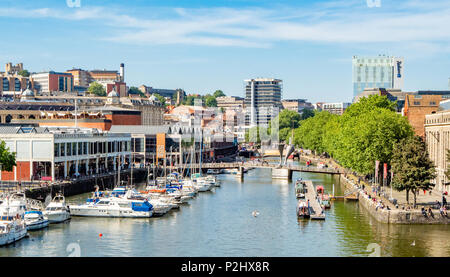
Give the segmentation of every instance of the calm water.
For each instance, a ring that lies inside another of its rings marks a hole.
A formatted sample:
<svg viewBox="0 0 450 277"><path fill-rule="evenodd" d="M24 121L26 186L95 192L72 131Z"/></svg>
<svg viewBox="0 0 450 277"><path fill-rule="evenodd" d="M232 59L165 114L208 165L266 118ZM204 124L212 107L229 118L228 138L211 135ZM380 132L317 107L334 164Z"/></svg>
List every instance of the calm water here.
<svg viewBox="0 0 450 277"><path fill-rule="evenodd" d="M296 215L296 201L293 182L272 181L270 169L257 169L249 171L242 183L233 175L221 175L222 186L211 192L201 193L178 211L172 211L163 217L146 219L80 218L73 218L70 222L50 226L47 230L30 232L30 237L9 246L0 248L0 256L68 256L72 250L66 248L74 243L80 246L81 256L368 256L367 246L372 243L380 245L381 256L450 256L450 228L446 226L390 226L377 223L356 203L334 202L332 208L326 212L326 221L298 221ZM293 180L300 178L313 180L315 185L322 184L330 193L334 182L337 196L343 193L337 177L322 174L294 173ZM68 202L81 203L90 194L68 198ZM251 216L253 210L258 210L261 214L257 217Z"/></svg>

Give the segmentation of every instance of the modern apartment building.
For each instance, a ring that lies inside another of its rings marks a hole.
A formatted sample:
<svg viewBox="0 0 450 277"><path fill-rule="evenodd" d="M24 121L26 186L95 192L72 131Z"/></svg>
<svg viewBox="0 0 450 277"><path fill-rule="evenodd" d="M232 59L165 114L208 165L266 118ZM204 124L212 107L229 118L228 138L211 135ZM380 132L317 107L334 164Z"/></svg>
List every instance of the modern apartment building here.
<svg viewBox="0 0 450 277"><path fill-rule="evenodd" d="M61 92L72 92L74 89L73 75L69 73L64 73L58 72L51 71L47 72L37 73L30 75L33 80L34 84L34 89L40 93Z"/></svg>
<svg viewBox="0 0 450 277"><path fill-rule="evenodd" d="M248 127L260 125L267 125L272 118L277 116L282 107L281 103L282 91L282 80L270 78L258 78L252 79L245 80L245 101L246 113L245 122Z"/></svg>
<svg viewBox="0 0 450 277"><path fill-rule="evenodd" d="M400 57L396 57L381 55L373 57L369 57L353 56L352 62L353 72L353 96L356 96L362 92L367 88L403 89L404 77L403 67L404 59Z"/></svg>

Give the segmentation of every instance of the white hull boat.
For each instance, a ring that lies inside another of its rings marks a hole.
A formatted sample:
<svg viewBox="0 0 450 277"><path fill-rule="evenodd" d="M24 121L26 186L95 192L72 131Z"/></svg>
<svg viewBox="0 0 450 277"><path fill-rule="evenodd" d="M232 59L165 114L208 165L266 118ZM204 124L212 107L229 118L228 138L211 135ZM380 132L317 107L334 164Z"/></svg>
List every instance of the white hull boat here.
<svg viewBox="0 0 450 277"><path fill-rule="evenodd" d="M113 197L109 198L102 198L97 201L93 199L85 204L77 205L73 205L69 206L71 215L75 216L98 217L113 217L136 218L150 218L153 214L153 207L148 201L136 200L130 200Z"/></svg>
<svg viewBox="0 0 450 277"><path fill-rule="evenodd" d="M49 223L58 223L63 222L70 219L70 212L63 195L58 194L54 198L46 208L43 212L43 215L47 217L49 221Z"/></svg>
<svg viewBox="0 0 450 277"><path fill-rule="evenodd" d="M24 216L24 220L26 225L27 230L37 230L42 229L48 227L49 223L49 221L47 217L45 217L41 211L27 211Z"/></svg>

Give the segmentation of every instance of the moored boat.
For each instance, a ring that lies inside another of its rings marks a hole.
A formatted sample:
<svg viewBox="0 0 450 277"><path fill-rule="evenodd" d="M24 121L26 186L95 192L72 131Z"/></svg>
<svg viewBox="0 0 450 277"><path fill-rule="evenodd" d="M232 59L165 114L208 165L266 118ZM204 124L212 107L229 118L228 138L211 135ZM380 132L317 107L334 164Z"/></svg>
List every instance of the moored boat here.
<svg viewBox="0 0 450 277"><path fill-rule="evenodd" d="M299 200L297 207L297 216L300 218L310 218L310 214L309 207L306 201L303 200Z"/></svg>
<svg viewBox="0 0 450 277"><path fill-rule="evenodd" d="M40 211L26 211L24 216L24 220L26 225L27 230L37 230L42 229L48 227L49 223L49 219Z"/></svg>
<svg viewBox="0 0 450 277"><path fill-rule="evenodd" d="M45 209L42 214L47 217L49 221L49 223L58 223L63 222L69 219L70 219L70 212L68 207L65 201L65 197L61 194L57 194Z"/></svg>

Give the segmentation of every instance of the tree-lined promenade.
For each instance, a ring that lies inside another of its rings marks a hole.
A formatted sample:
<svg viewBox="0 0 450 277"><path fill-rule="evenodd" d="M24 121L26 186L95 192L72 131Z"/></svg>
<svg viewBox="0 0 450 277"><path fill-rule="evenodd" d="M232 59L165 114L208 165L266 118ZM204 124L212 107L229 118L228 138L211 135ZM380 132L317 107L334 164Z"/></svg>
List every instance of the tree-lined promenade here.
<svg viewBox="0 0 450 277"><path fill-rule="evenodd" d="M405 191L408 198L410 192L414 194L414 205L416 201L416 193L420 190L430 190L435 186L431 181L435 176L434 166L429 156L422 138L414 136L413 129L406 118L395 111L396 103L388 100L386 96L373 95L362 99L357 103L352 104L342 115L331 114L327 111L317 112L312 116L302 119L300 115L295 116L292 111L284 110L278 116L280 140L288 142L293 130L294 133L294 142L296 146L313 151L317 154L329 156L342 166L351 170L362 176L374 176L376 171L375 167L376 161L379 161L378 173L382 173L382 166L386 163L393 176L391 183L394 189L400 191ZM378 182L384 178L377 178Z"/></svg>

